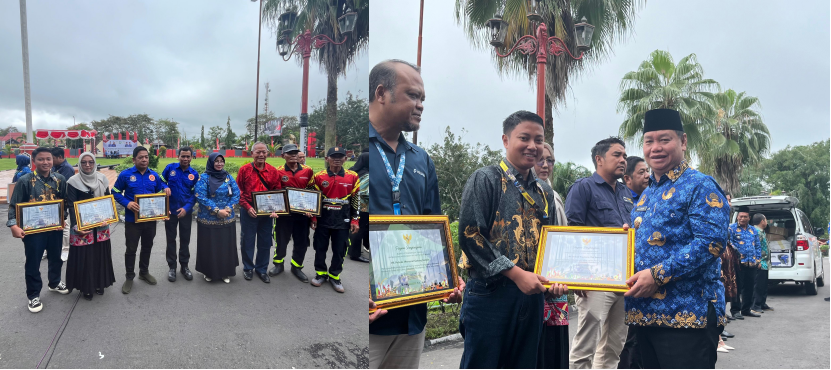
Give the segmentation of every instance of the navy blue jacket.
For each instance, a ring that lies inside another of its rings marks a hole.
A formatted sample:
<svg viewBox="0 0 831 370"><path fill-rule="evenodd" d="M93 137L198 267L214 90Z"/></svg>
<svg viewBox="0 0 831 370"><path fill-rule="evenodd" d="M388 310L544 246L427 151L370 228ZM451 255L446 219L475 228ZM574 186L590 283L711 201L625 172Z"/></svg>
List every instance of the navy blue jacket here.
<svg viewBox="0 0 831 370"><path fill-rule="evenodd" d="M161 180L166 183L171 190L170 200L169 201L170 210L175 215L179 208L184 208L187 213L191 213L196 200L194 188L200 177L198 172L191 167L186 170L182 170L179 162L167 164L161 174Z"/></svg>
<svg viewBox="0 0 831 370"><path fill-rule="evenodd" d="M626 224L628 224L633 206L632 193L623 183L618 182L614 189L596 172L590 177L578 179L571 187L566 198L565 208L569 226L586 226L619 228Z"/></svg>
<svg viewBox="0 0 831 370"><path fill-rule="evenodd" d="M120 172L112 189L112 194L117 202L126 208L131 201L135 201L135 194L150 194L162 192L167 186L156 172L149 168L146 169L143 175L134 166L126 170ZM133 211L125 210L125 222L135 222L135 216Z"/></svg>

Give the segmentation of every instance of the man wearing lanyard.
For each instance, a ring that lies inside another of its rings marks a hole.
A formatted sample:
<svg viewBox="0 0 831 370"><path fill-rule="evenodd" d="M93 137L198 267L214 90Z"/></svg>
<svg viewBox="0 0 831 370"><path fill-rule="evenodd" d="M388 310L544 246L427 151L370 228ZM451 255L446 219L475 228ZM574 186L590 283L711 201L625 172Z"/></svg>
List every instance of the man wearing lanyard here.
<svg viewBox="0 0 831 370"><path fill-rule="evenodd" d="M192 221L192 212L195 201L194 187L199 179L199 173L190 166L193 150L187 146L178 149L178 163L171 163L166 166L161 175L161 179L171 188L171 196L169 202L169 208L170 217L165 223L166 239L167 243L166 258L169 268L168 278L169 282L175 282L177 257L176 248L176 237L178 228L180 245L178 262L181 266L181 273L188 281L192 280L193 276L188 267L190 254L189 249Z"/></svg>
<svg viewBox="0 0 831 370"><path fill-rule="evenodd" d="M406 140L402 133L418 130L423 109L424 89L419 67L401 60L387 60L373 67L370 73L369 134L369 176L372 180L369 207L373 215L441 215L441 210L438 183L434 165L426 151ZM427 305L420 304L388 310L378 310L369 317L369 354L370 368L418 368L422 349L424 345ZM460 295L455 292L447 302L456 302ZM460 281L460 290L464 290L464 283ZM372 309L375 305L370 299L369 305Z"/></svg>

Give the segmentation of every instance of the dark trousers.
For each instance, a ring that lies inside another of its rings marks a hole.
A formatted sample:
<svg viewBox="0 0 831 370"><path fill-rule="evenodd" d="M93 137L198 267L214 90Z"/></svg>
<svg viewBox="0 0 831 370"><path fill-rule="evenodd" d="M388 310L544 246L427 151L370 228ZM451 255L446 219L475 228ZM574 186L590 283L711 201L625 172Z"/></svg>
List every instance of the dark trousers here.
<svg viewBox="0 0 831 370"><path fill-rule="evenodd" d="M753 310L760 311L766 307L766 302L768 286L768 280L769 270L758 269L756 274L754 298L754 303L751 308Z"/></svg>
<svg viewBox="0 0 831 370"><path fill-rule="evenodd" d="M638 369L643 368L640 362L639 354L637 348L637 329L631 326L628 329L626 341L623 349L620 355L618 369Z"/></svg>
<svg viewBox="0 0 831 370"><path fill-rule="evenodd" d="M189 245L191 233L192 219L192 213L187 213L184 217L178 218L175 214L170 216L169 220L165 221L165 229L167 242L166 259L170 269L175 269L177 261L176 245L177 227L178 227L179 240L180 244L179 249L179 264L185 268L188 264L190 255L189 250Z"/></svg>
<svg viewBox="0 0 831 370"><path fill-rule="evenodd" d="M716 313L713 305L709 304L706 329L689 329L642 326L634 326L637 332L637 349L644 369L686 368L693 369L714 369L717 359L718 336L724 327L718 326Z"/></svg>
<svg viewBox="0 0 831 370"><path fill-rule="evenodd" d="M731 312L735 312L735 309L740 308L741 313L744 314L750 313L751 308L754 302L754 295L756 279L756 276L758 269L753 267L742 266L742 271L736 275L741 275L741 287L739 287L739 294L737 294L740 304L739 306L735 306L736 300L731 305Z"/></svg>
<svg viewBox="0 0 831 370"><path fill-rule="evenodd" d="M141 249L139 257L139 268L140 274L146 274L149 270L149 261L154 240L156 233L156 222L153 221L149 222L138 223L130 222L125 222L125 233L126 243L125 260L126 278L132 280L136 275L134 271L136 255L138 249L139 241L141 242Z"/></svg>
<svg viewBox="0 0 831 370"><path fill-rule="evenodd" d="M509 279L500 276L495 282L487 283L481 278L472 278L467 282L459 322L460 333L464 339L464 348L459 368L536 368L541 365L538 351L543 329L543 294L526 295Z"/></svg>
<svg viewBox="0 0 831 370"><path fill-rule="evenodd" d="M27 235L23 238L24 250L26 259L24 264L26 287L26 293L29 300L39 296L43 285L39 268L44 252L47 251L48 267L48 278L49 286L54 288L61 282L61 270L63 263L61 259L61 254L63 231L58 230Z"/></svg>
<svg viewBox="0 0 831 370"><path fill-rule="evenodd" d="M362 252L361 243L369 249L369 236L368 232L369 224L369 213L361 213L359 220L359 232L350 235L350 244L348 250L348 255L352 258L357 258L362 256Z"/></svg>
<svg viewBox="0 0 831 370"><path fill-rule="evenodd" d="M244 271L256 270L259 274L265 274L267 270L270 250L272 243L273 219L269 217L260 217L252 218L244 211L240 212L241 224L241 252ZM255 261L255 242L256 244L256 264Z"/></svg>
<svg viewBox="0 0 831 370"><path fill-rule="evenodd" d="M296 214L282 216L275 220L274 231L274 237L276 246L273 261L275 265L282 264L287 254L287 248L289 240L293 240L293 247L291 261L292 265L298 268L302 268L305 257L306 251L309 245L309 231L310 219L304 215Z"/></svg>
<svg viewBox="0 0 831 370"><path fill-rule="evenodd" d="M343 263L345 255L349 231L348 229L331 229L319 227L315 230L314 237L314 244L315 256L314 265L317 275L327 275L326 255L331 241L332 253L331 263L328 269L328 276L333 279L340 280L340 274L343 270Z"/></svg>

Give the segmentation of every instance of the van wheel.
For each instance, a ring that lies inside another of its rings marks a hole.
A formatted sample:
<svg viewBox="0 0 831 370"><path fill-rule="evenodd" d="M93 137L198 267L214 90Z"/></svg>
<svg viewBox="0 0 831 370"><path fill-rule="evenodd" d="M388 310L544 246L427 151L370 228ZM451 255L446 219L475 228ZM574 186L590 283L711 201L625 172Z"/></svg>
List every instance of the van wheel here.
<svg viewBox="0 0 831 370"><path fill-rule="evenodd" d="M824 285L824 269L816 280L816 286L819 287L823 287Z"/></svg>
<svg viewBox="0 0 831 370"><path fill-rule="evenodd" d="M815 276L812 281L808 282L803 282L803 285L805 285L805 291L807 295L817 295L817 282Z"/></svg>

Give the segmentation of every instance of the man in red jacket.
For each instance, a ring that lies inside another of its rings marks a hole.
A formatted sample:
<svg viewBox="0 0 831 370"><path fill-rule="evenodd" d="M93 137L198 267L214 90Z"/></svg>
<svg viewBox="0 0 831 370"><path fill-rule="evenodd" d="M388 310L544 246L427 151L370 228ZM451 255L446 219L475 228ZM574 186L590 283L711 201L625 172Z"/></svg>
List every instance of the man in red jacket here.
<svg viewBox="0 0 831 370"><path fill-rule="evenodd" d="M284 271L284 260L286 256L289 239L293 239L293 249L291 259L291 271L294 276L304 283L310 281L302 271L304 259L309 243L310 214L291 213L276 220L274 228L275 250L273 261L274 267L267 272L271 276L276 276ZM281 188L294 188L305 189L313 183L314 172L311 167L299 164L300 152L295 144L288 144L283 147L282 154L286 164L277 168L277 175L281 183Z"/></svg>
<svg viewBox="0 0 831 370"><path fill-rule="evenodd" d="M311 285L319 287L328 279L337 292L343 293L344 289L340 279L350 231L355 234L358 230L360 200L358 194L360 183L357 173L343 168L346 152L343 147L333 147L328 150L326 158L329 168L314 175L313 181L315 189L320 190L323 196L321 215L317 220L312 220L312 228L316 230L314 236L315 259L314 264L317 276L311 281ZM326 255L330 239L333 253L330 265L327 272Z"/></svg>
<svg viewBox="0 0 831 370"><path fill-rule="evenodd" d="M277 174L277 169L266 163L266 157L268 153L268 147L263 143L257 141L252 148L252 154L253 162L243 165L238 172L236 181L240 189L240 198L239 205L244 212L240 212L241 234L241 252L243 264L243 277L247 280L252 280L254 270L264 283L269 283L270 279L267 273L269 254L272 242L271 235L273 228L273 219L278 217L275 213L268 217L264 216L258 217L256 211L252 205L253 201L252 192L276 190L281 188L280 179ZM256 243L256 265L255 262L255 241Z"/></svg>

